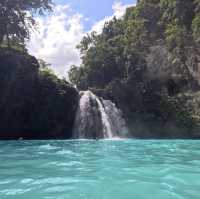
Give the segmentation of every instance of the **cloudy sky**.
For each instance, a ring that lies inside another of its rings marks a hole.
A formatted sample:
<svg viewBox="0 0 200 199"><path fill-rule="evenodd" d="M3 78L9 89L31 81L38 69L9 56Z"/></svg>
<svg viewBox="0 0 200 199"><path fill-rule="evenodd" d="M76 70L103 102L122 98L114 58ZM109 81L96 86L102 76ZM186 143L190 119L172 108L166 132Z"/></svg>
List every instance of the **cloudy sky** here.
<svg viewBox="0 0 200 199"><path fill-rule="evenodd" d="M92 31L101 32L104 22L111 20L115 16L118 18L122 17L127 7L131 6L135 4L136 0L101 0L97 1L91 0L54 0L55 4L54 13L48 16L37 18L38 26L38 31L34 31L31 36L31 38L27 45L30 53L34 55L38 58L42 59L51 64L51 68L61 77L66 77L70 66L74 64L78 66L81 62L79 53L76 47L79 43L84 35L88 32Z"/></svg>

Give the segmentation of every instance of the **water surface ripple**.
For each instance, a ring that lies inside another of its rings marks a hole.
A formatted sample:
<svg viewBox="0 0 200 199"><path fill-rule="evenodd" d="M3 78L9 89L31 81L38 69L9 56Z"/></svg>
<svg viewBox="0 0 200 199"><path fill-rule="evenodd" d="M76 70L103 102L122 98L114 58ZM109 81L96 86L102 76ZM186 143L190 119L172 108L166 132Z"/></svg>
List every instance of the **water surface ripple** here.
<svg viewBox="0 0 200 199"><path fill-rule="evenodd" d="M75 141L18 141L0 142L0 199L135 199L200 199L200 141L183 141L185 140L167 141L122 140L116 141L111 140L99 141Z"/></svg>

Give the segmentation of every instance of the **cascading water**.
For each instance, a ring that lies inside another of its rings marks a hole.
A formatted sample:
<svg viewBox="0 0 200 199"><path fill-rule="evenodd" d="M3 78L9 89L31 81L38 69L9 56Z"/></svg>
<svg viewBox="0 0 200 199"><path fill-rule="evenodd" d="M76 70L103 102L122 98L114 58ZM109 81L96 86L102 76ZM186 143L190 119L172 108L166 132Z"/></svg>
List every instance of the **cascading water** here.
<svg viewBox="0 0 200 199"><path fill-rule="evenodd" d="M121 111L110 101L108 100L104 100L99 98L90 91L81 91L80 94L81 98L80 99L79 106L77 111L75 123L74 128L74 138L83 139L111 138L120 137L126 137L128 134L128 130L126 126L125 120L123 119Z"/></svg>

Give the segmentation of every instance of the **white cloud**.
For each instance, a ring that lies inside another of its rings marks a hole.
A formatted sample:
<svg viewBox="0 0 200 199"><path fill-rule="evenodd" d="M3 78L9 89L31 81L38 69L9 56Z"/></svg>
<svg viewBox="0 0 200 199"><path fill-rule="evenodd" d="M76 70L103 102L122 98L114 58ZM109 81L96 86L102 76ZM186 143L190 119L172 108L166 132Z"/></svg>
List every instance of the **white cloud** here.
<svg viewBox="0 0 200 199"><path fill-rule="evenodd" d="M68 5L63 6L59 5L55 7L54 15L43 18L37 18L38 27L39 31L32 33L30 41L27 45L29 52L38 58L42 59L51 64L51 68L61 77L66 76L70 66L74 64L79 65L81 62L79 53L77 49L76 50L76 46L80 41L84 34L83 25L82 21L84 20L82 15L73 12Z"/></svg>
<svg viewBox="0 0 200 199"><path fill-rule="evenodd" d="M83 22L88 20L88 18L84 18L81 14L75 12L71 9L69 5L57 5L54 10L54 14L43 18L37 18L36 20L38 24L38 31L31 34L31 38L27 45L30 53L38 58L42 59L51 64L51 68L61 77L66 77L70 66L74 64L74 65L78 65L81 63L80 54L76 47L80 42L82 38L86 33L84 30L84 24ZM124 5L119 1L115 1L112 7L113 11L113 16L108 16L101 20L95 23L89 32L94 31L101 33L103 27L105 22L112 20L113 17L120 18L123 16L127 7L133 6L134 5Z"/></svg>
<svg viewBox="0 0 200 199"><path fill-rule="evenodd" d="M124 5L119 1L115 1L112 7L114 14L115 17L116 15L116 18L120 18L124 16L123 15L125 14L127 8L130 7L135 6L135 4L132 4Z"/></svg>
<svg viewBox="0 0 200 199"><path fill-rule="evenodd" d="M130 7L135 6L135 4L132 4L124 5L120 2L122 1L114 1L114 3L112 7L113 11L113 15L112 16L108 16L101 20L95 23L91 30L92 31L94 31L98 33L101 33L104 26L105 22L107 22L113 19L113 17L116 17L118 19L124 16L125 13L127 8Z"/></svg>

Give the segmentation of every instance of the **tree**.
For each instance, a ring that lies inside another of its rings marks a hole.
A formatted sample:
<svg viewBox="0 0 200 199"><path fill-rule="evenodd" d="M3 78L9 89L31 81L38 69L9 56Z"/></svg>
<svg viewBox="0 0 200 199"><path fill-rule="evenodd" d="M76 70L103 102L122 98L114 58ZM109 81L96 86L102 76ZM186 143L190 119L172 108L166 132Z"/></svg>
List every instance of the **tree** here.
<svg viewBox="0 0 200 199"><path fill-rule="evenodd" d="M195 41L199 43L200 41L200 0L195 0L195 16L193 20L192 26L193 34Z"/></svg>
<svg viewBox="0 0 200 199"><path fill-rule="evenodd" d="M72 68L73 82L80 82L84 79L84 85L88 85L89 87L104 88L115 80L119 79L122 81L129 79L141 79L146 70L147 65L146 60L153 46L163 46L167 51L167 57L170 67L170 72L171 78L180 78L188 81L191 85L194 80L194 71L198 68L200 33L200 0L140 0L135 7L131 7L127 9L124 17L120 19L114 18L105 24L101 34L92 33L85 36L79 46L82 57L82 64L81 69L77 68Z"/></svg>
<svg viewBox="0 0 200 199"><path fill-rule="evenodd" d="M5 40L7 41L7 45L9 46L11 45L11 41L15 40L23 45L26 39L29 39L30 34L30 30L36 26L36 23L34 19L34 15L42 15L46 13L44 12L51 11L52 9L52 0L1 0L0 3L0 44Z"/></svg>

